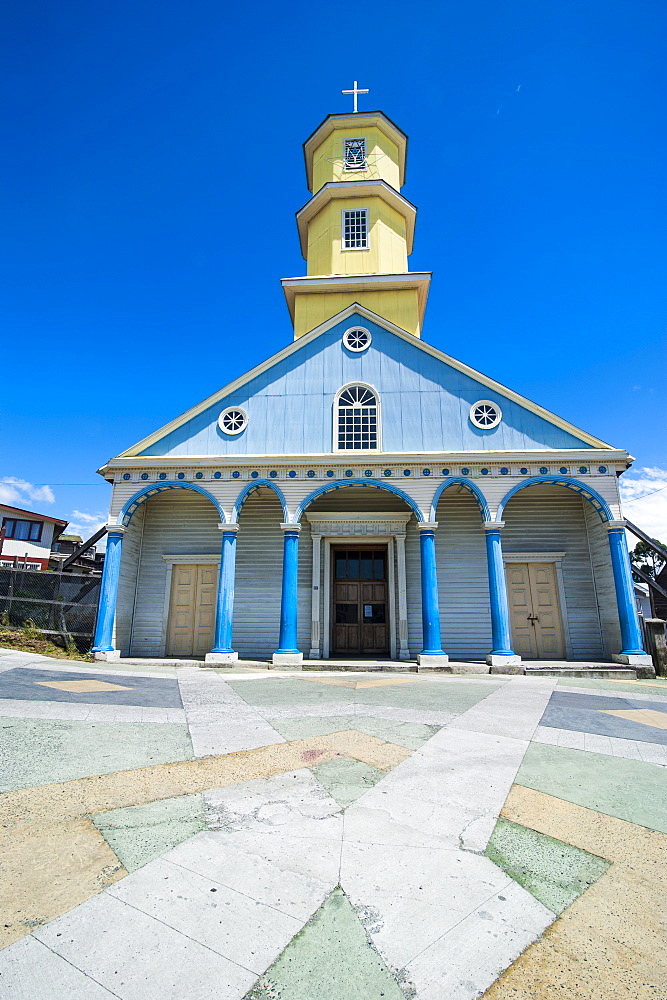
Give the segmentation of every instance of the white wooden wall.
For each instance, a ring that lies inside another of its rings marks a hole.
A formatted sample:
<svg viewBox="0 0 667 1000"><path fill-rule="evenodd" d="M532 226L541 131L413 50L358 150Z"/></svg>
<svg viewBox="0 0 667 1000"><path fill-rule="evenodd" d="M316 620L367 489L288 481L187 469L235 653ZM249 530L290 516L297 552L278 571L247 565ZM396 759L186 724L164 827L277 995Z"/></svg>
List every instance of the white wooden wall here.
<svg viewBox="0 0 667 1000"><path fill-rule="evenodd" d="M618 653L621 648L620 628L607 529L589 504L584 504L584 512L587 526L590 552L594 575L596 594L600 615L604 653L605 658L610 658L613 653Z"/></svg>
<svg viewBox="0 0 667 1000"><path fill-rule="evenodd" d="M167 564L162 558L162 554L219 554L221 550L221 533L218 528L219 514L206 498L189 491L172 490L153 497L145 505L143 539L139 568L135 609L130 650L131 655L146 657L163 655L163 630L167 573Z"/></svg>
<svg viewBox="0 0 667 1000"><path fill-rule="evenodd" d="M123 536L121 561L115 623L115 635L114 646L121 651L122 656L129 656L136 589L138 565L141 548L146 507L139 508L131 520L127 530Z"/></svg>
<svg viewBox="0 0 667 1000"><path fill-rule="evenodd" d="M584 502L577 494L556 486L536 486L519 493L507 503L504 514L505 526L502 533L503 550L507 553L513 552L566 551L562 567L566 609L561 609L569 631L573 659L600 658L604 653L599 614L590 553Z"/></svg>

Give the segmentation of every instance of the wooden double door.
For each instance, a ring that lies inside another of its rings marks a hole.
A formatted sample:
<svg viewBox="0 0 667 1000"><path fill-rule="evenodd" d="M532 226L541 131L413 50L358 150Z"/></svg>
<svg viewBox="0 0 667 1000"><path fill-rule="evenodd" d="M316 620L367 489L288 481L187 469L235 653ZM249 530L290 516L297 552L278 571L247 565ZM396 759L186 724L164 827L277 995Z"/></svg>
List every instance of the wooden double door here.
<svg viewBox="0 0 667 1000"><path fill-rule="evenodd" d="M214 646L218 568L216 564L183 565L175 564L172 570L172 579L166 655L184 657L204 657Z"/></svg>
<svg viewBox="0 0 667 1000"><path fill-rule="evenodd" d="M350 656L376 656L387 655L389 651L389 623L387 546L368 546L332 547L332 654Z"/></svg>
<svg viewBox="0 0 667 1000"><path fill-rule="evenodd" d="M506 569L512 633L514 651L525 659L564 659L564 637L558 598L556 570L554 563L508 563Z"/></svg>

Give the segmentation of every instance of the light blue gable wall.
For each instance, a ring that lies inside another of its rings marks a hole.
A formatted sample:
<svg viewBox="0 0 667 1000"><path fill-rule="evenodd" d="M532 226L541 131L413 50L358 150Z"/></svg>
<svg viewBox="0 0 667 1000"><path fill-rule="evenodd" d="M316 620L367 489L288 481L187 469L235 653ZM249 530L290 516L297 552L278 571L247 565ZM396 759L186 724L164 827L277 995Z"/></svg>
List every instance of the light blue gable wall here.
<svg viewBox="0 0 667 1000"><path fill-rule="evenodd" d="M357 321L371 330L373 337L370 349L356 355L342 346L342 333L356 322L353 318L344 321L300 349L145 450L142 455L262 455L327 453L332 451L332 412L334 395L343 384L356 381L366 382L379 390L382 412L382 451L389 452L558 449L588 447L584 442L424 352L417 346L362 318ZM499 426L487 432L474 427L469 420L470 405L481 398L499 402L504 416ZM222 409L237 404L248 411L248 427L238 436L227 436L218 429L217 420Z"/></svg>

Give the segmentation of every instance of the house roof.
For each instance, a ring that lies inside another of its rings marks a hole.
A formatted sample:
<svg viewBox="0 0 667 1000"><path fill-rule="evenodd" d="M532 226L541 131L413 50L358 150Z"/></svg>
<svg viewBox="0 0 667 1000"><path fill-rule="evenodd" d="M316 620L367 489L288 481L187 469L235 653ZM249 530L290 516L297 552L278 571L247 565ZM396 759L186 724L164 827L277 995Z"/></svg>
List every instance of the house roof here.
<svg viewBox="0 0 667 1000"><path fill-rule="evenodd" d="M606 443L504 385L433 347L358 303L353 303L325 322L185 412L118 455L119 459L136 457L144 450L193 418L307 345L345 319L356 314L382 327L421 350L509 399L570 434L594 448L606 450L615 450L612 445Z"/></svg>
<svg viewBox="0 0 667 1000"><path fill-rule="evenodd" d="M62 525L61 532L66 527L69 522L47 515L23 509L18 508L5 504L0 504L0 509L3 513L8 512L19 515L26 515L40 520L52 522L58 525Z"/></svg>

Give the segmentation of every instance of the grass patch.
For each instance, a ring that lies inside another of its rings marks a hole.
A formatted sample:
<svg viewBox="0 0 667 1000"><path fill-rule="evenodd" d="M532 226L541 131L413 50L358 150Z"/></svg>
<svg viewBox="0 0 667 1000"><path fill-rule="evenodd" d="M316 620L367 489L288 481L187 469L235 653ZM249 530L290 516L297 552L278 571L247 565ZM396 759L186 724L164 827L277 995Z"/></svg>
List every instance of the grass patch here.
<svg viewBox="0 0 667 1000"><path fill-rule="evenodd" d="M64 648L56 644L43 632L31 623L27 622L24 627L20 627L0 624L0 648L10 649L23 652L43 655L59 659L78 660L91 663L93 659L91 652L82 653L79 651L72 638L68 637L67 643Z"/></svg>

